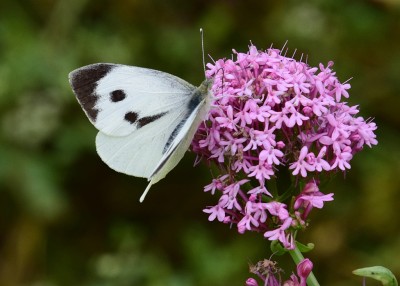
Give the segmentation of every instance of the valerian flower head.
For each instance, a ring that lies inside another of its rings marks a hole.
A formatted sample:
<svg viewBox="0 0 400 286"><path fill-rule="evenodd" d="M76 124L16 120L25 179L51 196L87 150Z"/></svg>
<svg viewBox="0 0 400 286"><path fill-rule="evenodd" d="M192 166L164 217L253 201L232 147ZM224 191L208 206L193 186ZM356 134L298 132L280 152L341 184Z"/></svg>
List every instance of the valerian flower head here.
<svg viewBox="0 0 400 286"><path fill-rule="evenodd" d="M192 149L200 158L216 165L220 172L204 190L220 197L218 203L204 210L209 216L209 220L215 220L232 225L236 225L238 232L255 231L263 233L265 238L279 241L287 248L292 249L294 245L294 234L295 230L306 226L305 220L312 208L323 208L324 202L333 200L332 194L325 195L319 191L318 183L330 174L351 169L350 160L366 145L370 147L377 144L375 123L358 115L358 106L350 106L342 100L349 98L350 84L340 82L332 68L333 62L318 67L311 67L307 63L282 55L280 50L271 48L265 51L260 51L252 44L247 53L234 52L236 59L219 59L213 64L207 64L206 76L213 79L212 91L214 98L211 109L206 120L199 128L192 143ZM292 186L280 189L282 181L292 182Z"/></svg>

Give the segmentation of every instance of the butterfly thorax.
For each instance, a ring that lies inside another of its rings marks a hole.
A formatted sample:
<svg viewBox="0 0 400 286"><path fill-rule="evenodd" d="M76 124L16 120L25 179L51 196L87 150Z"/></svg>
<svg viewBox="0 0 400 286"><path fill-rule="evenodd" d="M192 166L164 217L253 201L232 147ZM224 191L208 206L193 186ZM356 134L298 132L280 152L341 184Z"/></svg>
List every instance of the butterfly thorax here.
<svg viewBox="0 0 400 286"><path fill-rule="evenodd" d="M204 100L209 104L212 96L212 92L211 90L213 83L213 79L205 79L200 85L197 89L202 96L203 101Z"/></svg>
<svg viewBox="0 0 400 286"><path fill-rule="evenodd" d="M205 79L197 89L202 93L200 94L204 94L204 95L208 94L211 89L213 83L213 79Z"/></svg>

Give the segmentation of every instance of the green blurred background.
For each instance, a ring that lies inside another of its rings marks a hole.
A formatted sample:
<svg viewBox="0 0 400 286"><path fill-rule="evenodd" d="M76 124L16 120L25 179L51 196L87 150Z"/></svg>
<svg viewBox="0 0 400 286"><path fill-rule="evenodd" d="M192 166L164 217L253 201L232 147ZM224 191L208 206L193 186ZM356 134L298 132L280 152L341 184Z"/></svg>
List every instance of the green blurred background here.
<svg viewBox="0 0 400 286"><path fill-rule="evenodd" d="M315 272L322 285L360 285L362 280L350 274L353 269L373 265L387 266L400 278L400 132L400 4L398 0L364 1L225 1L53 0L1 0L0 5L0 285L12 286L105 285L243 285L248 275L248 264L270 256L268 244L260 234L239 235L235 230L219 223L209 223L202 209L217 199L202 191L212 178L204 165L192 169L195 156L190 153L166 179L154 186L143 204L137 203L147 181L113 172L97 156L94 142L96 131L86 118L68 85L67 73L80 66L97 62L112 62L148 67L172 73L196 85L203 80L199 27L205 28L205 50L215 59L231 56L231 48L245 52L250 40L259 48L281 47L287 39L289 48L308 55L308 62L312 65L333 60L340 80L345 81L353 76L350 103L361 105L361 115L374 118L378 125L378 146L372 149L367 148L353 159L352 168L345 177L339 176L322 192L335 192L335 201L321 211L314 211L310 228L298 237L302 242L315 242L317 248L308 255L315 262ZM283 257L276 257L283 268L294 269L292 262Z"/></svg>

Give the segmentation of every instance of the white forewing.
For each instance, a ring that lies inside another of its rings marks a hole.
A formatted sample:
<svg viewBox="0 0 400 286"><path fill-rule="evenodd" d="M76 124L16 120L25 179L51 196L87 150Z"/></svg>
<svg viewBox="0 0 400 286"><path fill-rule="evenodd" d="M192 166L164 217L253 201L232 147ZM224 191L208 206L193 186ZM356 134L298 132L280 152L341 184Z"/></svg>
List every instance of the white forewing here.
<svg viewBox="0 0 400 286"><path fill-rule="evenodd" d="M116 136L126 136L139 128L153 118L175 109L186 104L190 100L190 96L195 89L194 86L179 78L170 74L154 70L144 68L112 64L93 64L78 69L70 73L70 82L78 99L89 118L96 128L107 135Z"/></svg>

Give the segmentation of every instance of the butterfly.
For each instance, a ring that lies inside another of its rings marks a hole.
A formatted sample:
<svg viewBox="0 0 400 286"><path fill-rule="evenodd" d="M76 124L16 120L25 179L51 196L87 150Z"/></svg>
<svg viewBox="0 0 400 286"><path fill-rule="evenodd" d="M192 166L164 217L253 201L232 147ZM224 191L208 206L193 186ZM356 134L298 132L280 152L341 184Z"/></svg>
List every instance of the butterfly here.
<svg viewBox="0 0 400 286"><path fill-rule="evenodd" d="M149 183L141 197L141 203L144 199L151 186L166 176L179 162L188 148L200 124L205 118L210 109L212 80L206 79L200 86L196 87L176 76L163 72L146 68L108 63L96 63L76 69L69 74L69 81L78 101L90 121L99 131L96 137L96 145L97 153L108 166L119 172L134 176L147 178Z"/></svg>

